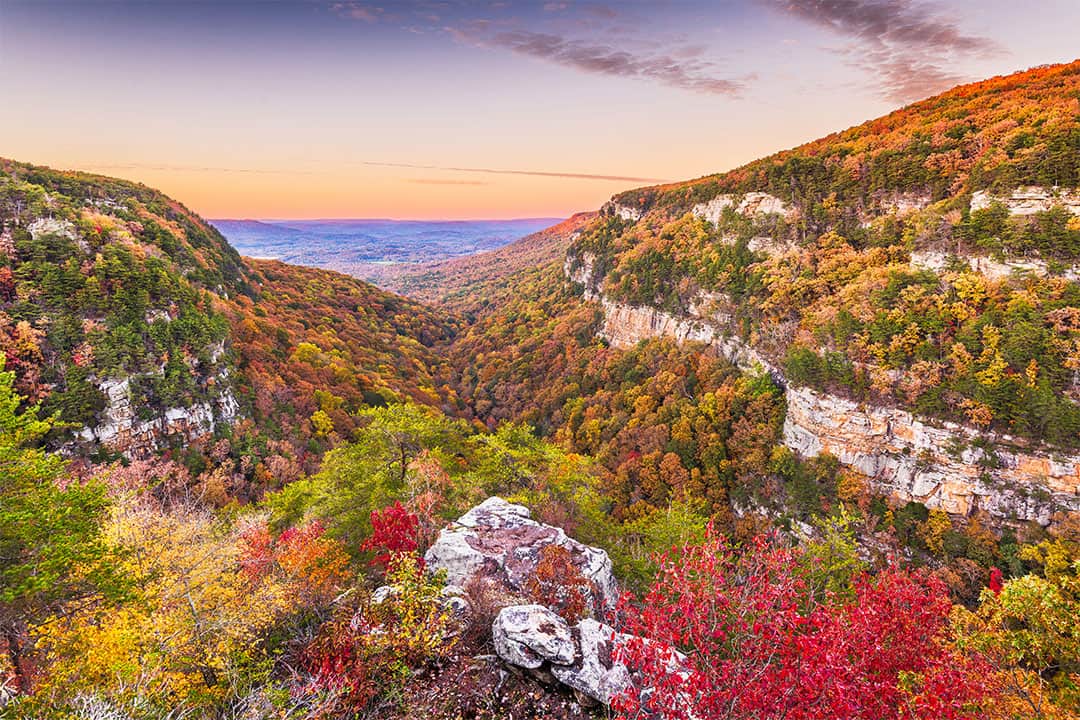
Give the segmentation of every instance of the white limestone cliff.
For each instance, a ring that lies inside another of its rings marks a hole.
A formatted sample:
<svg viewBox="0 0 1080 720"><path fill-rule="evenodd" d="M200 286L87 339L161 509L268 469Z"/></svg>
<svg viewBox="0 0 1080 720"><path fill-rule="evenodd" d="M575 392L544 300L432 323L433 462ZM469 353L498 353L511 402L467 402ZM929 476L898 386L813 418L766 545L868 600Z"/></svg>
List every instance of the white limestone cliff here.
<svg viewBox="0 0 1080 720"><path fill-rule="evenodd" d="M637 208L617 202L613 199L604 204L601 209L601 214L615 215L627 221L635 222L643 216L644 212L641 208Z"/></svg>
<svg viewBox="0 0 1080 720"><path fill-rule="evenodd" d="M911 253L910 266L914 269L925 269L940 272L948 268L956 259L965 264L973 271L979 273L992 280L1003 280L1015 275L1034 275L1042 277L1051 276L1049 264L1037 258L1009 258L999 261L989 256L976 256L970 255L960 256L927 250L919 250ZM1073 265L1065 267L1055 274L1073 282L1080 282L1080 266Z"/></svg>
<svg viewBox="0 0 1080 720"><path fill-rule="evenodd" d="M876 489L903 501L911 500L964 517L979 509L1004 520L1033 520L1047 526L1055 509L1080 511L1080 455L1055 455L1023 448L1013 437L983 433L967 426L946 422L932 423L900 408L863 404L810 389L786 387L787 412L783 433L784 444L805 457L827 453L871 479Z"/></svg>
<svg viewBox="0 0 1080 720"><path fill-rule="evenodd" d="M767 193L757 192L749 192L744 195L722 194L707 202L695 205L691 210L692 214L715 224L722 218L725 208L733 207L737 213L748 216L763 214L777 214L787 216L793 213L794 209L788 205L781 199Z"/></svg>
<svg viewBox="0 0 1080 720"><path fill-rule="evenodd" d="M954 423L930 421L897 407L869 405L786 383L780 369L750 345L722 329L729 319L708 314L708 303L692 305L689 316L677 317L651 307L637 307L611 301L594 290L591 297L601 303L605 317L600 334L615 347L631 347L645 339L659 337L707 343L742 369L769 372L785 389L787 409L782 442L801 456L814 456L827 452L867 477L873 489L901 501L913 500L953 514L967 515L980 508L1001 521L1034 521L1047 526L1057 511L1080 511L1080 455L1062 454L1027 447L1016 438L988 433ZM587 275L582 264L574 280L590 288L598 288L598 280ZM975 441L989 450L975 448Z"/></svg>
<svg viewBox="0 0 1080 720"><path fill-rule="evenodd" d="M107 447L130 458L142 457L162 448L170 438L177 436L188 442L213 433L219 424L231 424L239 415L239 405L233 391L228 385L228 371L224 368L215 378L215 383L223 387L216 398L211 401L195 403L188 407L171 407L151 419L141 419L138 410L131 398L130 386L131 378L106 378L99 381L98 386L106 398L106 406L99 414L97 422L92 426L84 427L75 433L77 440Z"/></svg>
<svg viewBox="0 0 1080 720"><path fill-rule="evenodd" d="M1018 216L1029 215L1047 211L1056 206L1064 208L1073 215L1080 215L1080 191L1055 187L1022 186L1005 195L996 195L986 191L977 191L973 193L970 205L971 212L987 209L996 203L1002 203L1009 211L1010 215Z"/></svg>

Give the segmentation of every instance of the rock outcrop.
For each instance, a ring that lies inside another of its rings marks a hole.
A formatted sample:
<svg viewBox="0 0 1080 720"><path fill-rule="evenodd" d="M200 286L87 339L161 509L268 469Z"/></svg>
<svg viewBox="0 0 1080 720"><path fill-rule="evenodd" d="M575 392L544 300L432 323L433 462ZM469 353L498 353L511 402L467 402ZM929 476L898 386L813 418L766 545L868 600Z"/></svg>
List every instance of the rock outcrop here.
<svg viewBox="0 0 1080 720"><path fill-rule="evenodd" d="M616 202L615 200L610 200L601 207L601 214L614 215L631 222L635 222L643 216L645 210Z"/></svg>
<svg viewBox="0 0 1080 720"><path fill-rule="evenodd" d="M505 661L513 665L527 669L539 669L547 662L557 665L568 665L573 663L577 651L570 628L563 618L548 608L537 604L504 607L496 617L492 626L493 641L497 654Z"/></svg>
<svg viewBox="0 0 1080 720"><path fill-rule="evenodd" d="M647 694L649 689L643 685L641 676L620 660L620 649L641 643L661 651L658 657L666 657L670 672L681 675L687 672L686 656L671 648L651 640L619 632L610 626L593 619L583 619L573 627L551 610L540 605L522 605L504 608L494 620L492 630L495 648L499 658L509 665L520 668L547 682L556 681L572 690L579 703L586 706L602 705L610 706L614 699L636 684Z"/></svg>
<svg viewBox="0 0 1080 720"><path fill-rule="evenodd" d="M135 377L105 378L97 382L98 388L106 398L106 404L93 425L82 428L75 433L76 441L104 446L129 458L145 457L164 447L172 438L180 438L185 444L213 433L219 424L229 425L240 416L240 407L231 386L229 369L222 359L225 349L223 342L212 350L209 369L192 369L196 375L202 375L202 382L206 387L206 400L183 407L168 407L148 418L143 415L132 398L131 384Z"/></svg>
<svg viewBox="0 0 1080 720"><path fill-rule="evenodd" d="M705 203L699 203L691 209L692 214L713 223L717 223L722 218L724 210L728 208L734 208L735 212L747 216L762 214L777 214L787 216L793 213L793 209L782 200L772 195L761 192L749 192L744 195L722 194Z"/></svg>
<svg viewBox="0 0 1080 720"><path fill-rule="evenodd" d="M787 408L783 437L786 446L805 457L827 452L867 477L873 489L901 501L917 500L930 508L964 516L981 509L1003 522L1034 521L1047 526L1057 511L1080 511L1080 455L1054 454L1028 447L1015 437L983 432L956 423L933 422L897 407L864 405L843 398L787 384L780 369L752 347L724 329L727 318L708 315L705 304L692 306L688 315L682 318L651 308L615 303L593 290L605 313L600 334L615 347L631 347L645 339L659 337L707 343L745 371L768 371L785 389ZM591 288L599 287L597 279L580 274L574 280Z"/></svg>
<svg viewBox="0 0 1080 720"><path fill-rule="evenodd" d="M583 619L573 630L577 643L577 651L573 662L568 665L552 665L551 672L556 679L579 694L605 705L610 705L613 699L632 685L632 675L628 668L615 657L617 643L629 641L630 636L618 633L611 627L592 619Z"/></svg>
<svg viewBox="0 0 1080 720"><path fill-rule="evenodd" d="M573 282L583 285L585 297L589 299L596 299L595 289L592 285L592 280L595 276L595 269L596 256L589 252L583 252L574 259L567 257L564 263L563 269L565 276Z"/></svg>
<svg viewBox="0 0 1080 720"><path fill-rule="evenodd" d="M614 608L618 593L607 554L568 537L563 530L532 521L528 509L494 496L469 511L443 531L424 558L430 571L445 571L450 583L443 592L444 606L465 618L471 610L461 586L469 587L477 580L499 580L512 598L534 570L539 548L554 542L571 551L576 566L592 581L605 612ZM499 659L509 666L520 669L549 684L560 684L571 690L581 705L609 704L634 681L634 674L617 658L620 643L650 641L623 634L596 619L585 617L572 626L549 607L522 599L500 607L491 625L493 646ZM373 602L384 602L400 591L394 586L383 586L374 591ZM672 650L670 655L678 661L683 658ZM456 603L465 605L461 611Z"/></svg>
<svg viewBox="0 0 1080 720"><path fill-rule="evenodd" d="M231 389L227 387L212 401L196 403L188 407L168 408L154 418L141 420L130 396L130 378L106 379L100 382L99 388L106 397L107 404L95 425L83 428L76 432L76 440L105 446L130 458L146 456L163 447L171 437L181 437L185 443L213 433L219 423L230 424L239 416L239 405ZM223 381L227 375L218 377Z"/></svg>
<svg viewBox="0 0 1080 720"><path fill-rule="evenodd" d="M592 619L584 619L572 628L558 615L540 604L505 607L493 621L492 632L497 655L507 664L527 670L545 680L555 680L572 690L579 702L585 705L610 705L613 699L630 687L633 681L633 673L616 658L617 644L629 641L632 637L618 633L611 627Z"/></svg>
<svg viewBox="0 0 1080 720"><path fill-rule="evenodd" d="M711 345L736 365L747 370L765 371L780 379L780 371L753 348L700 315L692 314L688 317L681 318L653 308L627 305L602 298L601 302L604 310L604 321L600 331L601 336L613 346L628 348L648 338L665 337L681 342L701 342ZM700 312L703 305L695 304L691 306L691 313Z"/></svg>
<svg viewBox="0 0 1080 720"><path fill-rule="evenodd" d="M618 591L609 556L603 550L585 545L569 537L562 529L540 523L532 519L529 509L492 496L462 516L439 534L438 538L425 555L427 566L433 570L446 570L448 583L464 587L474 578L483 577L496 581L509 593L523 598L524 587L539 563L542 549L550 544L566 549L574 566L590 584L586 591L595 611L602 612L613 607L618 599Z"/></svg>
<svg viewBox="0 0 1080 720"><path fill-rule="evenodd" d="M970 255L958 256L946 253L924 250L912 252L910 262L912 269L925 269L940 272L952 266L955 259L965 264L973 271L981 274L992 280L1003 280L1015 275L1033 275L1044 277L1052 274L1048 263L1038 258L1009 258L999 261L989 256L976 256ZM1072 265L1064 268L1054 274L1071 281L1080 282L1080 266Z"/></svg>
<svg viewBox="0 0 1080 720"><path fill-rule="evenodd" d="M997 203L1004 205L1011 215L1031 215L1041 212L1045 212L1055 207L1061 207L1075 215L1080 215L1080 191L1055 187L1051 188L1036 186L1025 186L1017 188L1005 195L996 195L986 191L977 191L972 194L970 205L971 212L986 209Z"/></svg>
<svg viewBox="0 0 1080 720"><path fill-rule="evenodd" d="M875 489L902 500L913 500L956 515L968 515L979 508L1000 519L1036 521L1046 526L1056 510L1080 511L1080 455L1049 456L1023 449L1009 436L988 435L955 423L932 423L901 409L861 404L806 388L787 387L787 411L783 434L784 444L804 456L816 456L826 451L872 480Z"/></svg>
<svg viewBox="0 0 1080 720"><path fill-rule="evenodd" d="M70 221L48 217L42 217L34 220L28 224L27 229L34 240L50 235L61 236L73 240L77 238L74 225Z"/></svg>

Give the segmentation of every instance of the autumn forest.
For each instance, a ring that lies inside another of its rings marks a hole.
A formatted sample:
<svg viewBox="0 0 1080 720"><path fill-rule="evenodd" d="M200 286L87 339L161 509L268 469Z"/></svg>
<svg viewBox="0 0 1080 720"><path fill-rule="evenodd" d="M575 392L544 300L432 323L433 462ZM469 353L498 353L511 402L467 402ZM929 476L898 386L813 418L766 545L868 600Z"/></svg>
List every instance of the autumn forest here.
<svg viewBox="0 0 1080 720"><path fill-rule="evenodd" d="M715 176L640 188L497 250L385 272L387 290L337 272L240 256L217 230L180 202L139 183L0 159L0 717L85 719L522 718L1062 719L1080 717L1080 61L964 85L886 116Z"/></svg>

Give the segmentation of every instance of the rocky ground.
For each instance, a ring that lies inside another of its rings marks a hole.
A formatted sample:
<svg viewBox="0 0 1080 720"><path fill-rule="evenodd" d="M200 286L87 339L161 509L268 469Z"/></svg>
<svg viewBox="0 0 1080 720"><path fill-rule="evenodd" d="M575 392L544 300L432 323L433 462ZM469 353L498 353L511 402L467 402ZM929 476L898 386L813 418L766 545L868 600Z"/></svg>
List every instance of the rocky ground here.
<svg viewBox="0 0 1080 720"><path fill-rule="evenodd" d="M372 709L370 717L462 720L550 718L554 720L609 716L608 703L631 682L631 674L613 655L617 632L602 622L616 606L617 588L606 552L577 542L560 529L533 521L527 508L492 497L446 528L426 555L428 569L445 572L449 583L444 594L457 619L457 646L450 658L411 677L400 697L387 699L387 706ZM587 602L580 617L559 606L564 617L537 600L533 579L551 546L558 547L571 564L565 572L584 578L583 591ZM393 594L393 587L376 590L376 596Z"/></svg>

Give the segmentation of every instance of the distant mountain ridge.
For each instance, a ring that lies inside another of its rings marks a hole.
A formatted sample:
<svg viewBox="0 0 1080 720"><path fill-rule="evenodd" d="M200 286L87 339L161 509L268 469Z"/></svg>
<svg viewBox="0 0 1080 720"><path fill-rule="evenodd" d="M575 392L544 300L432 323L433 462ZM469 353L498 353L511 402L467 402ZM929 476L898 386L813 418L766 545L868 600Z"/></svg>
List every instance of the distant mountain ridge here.
<svg viewBox="0 0 1080 720"><path fill-rule="evenodd" d="M560 262L581 229L594 219L595 212L576 213L570 218L496 249L444 260L411 265L392 266L386 269L380 281L382 287L418 300L459 310L467 310L476 305L490 301L495 293L516 273L541 267L554 262Z"/></svg>
<svg viewBox="0 0 1080 720"><path fill-rule="evenodd" d="M336 270L378 283L384 276L387 265L431 262L496 249L522 237L557 223L558 219L528 218L519 220L432 221L372 219L264 220L215 220L211 221L243 255L276 259L292 263Z"/></svg>

